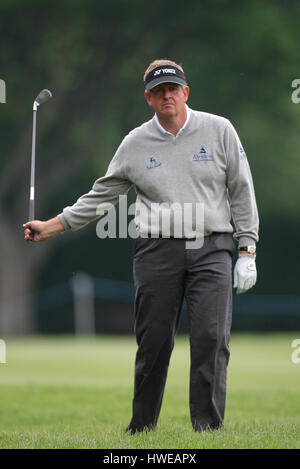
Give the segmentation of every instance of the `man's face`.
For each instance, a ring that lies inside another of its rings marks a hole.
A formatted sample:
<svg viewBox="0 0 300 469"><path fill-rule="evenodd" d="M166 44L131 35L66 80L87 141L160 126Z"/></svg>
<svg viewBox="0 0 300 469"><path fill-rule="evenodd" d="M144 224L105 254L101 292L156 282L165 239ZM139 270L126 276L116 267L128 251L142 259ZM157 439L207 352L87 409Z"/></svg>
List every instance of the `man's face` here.
<svg viewBox="0 0 300 469"><path fill-rule="evenodd" d="M155 87L151 90L145 92L145 96L149 106L153 108L157 115L163 117L174 117L178 116L182 113L185 108L185 104L188 98L189 94L189 87L184 88L178 84L172 83L164 83Z"/></svg>

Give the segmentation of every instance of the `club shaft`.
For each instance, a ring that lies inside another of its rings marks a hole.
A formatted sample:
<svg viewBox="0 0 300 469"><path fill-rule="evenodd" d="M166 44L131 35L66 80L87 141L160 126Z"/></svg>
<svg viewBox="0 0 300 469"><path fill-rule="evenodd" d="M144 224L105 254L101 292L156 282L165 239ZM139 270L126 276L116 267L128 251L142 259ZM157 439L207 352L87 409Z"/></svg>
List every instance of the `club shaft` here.
<svg viewBox="0 0 300 469"><path fill-rule="evenodd" d="M32 140L32 144L31 165L30 190L29 209L29 221L35 220L34 219L35 213L35 164L36 142L36 119L37 111L33 109L33 121Z"/></svg>

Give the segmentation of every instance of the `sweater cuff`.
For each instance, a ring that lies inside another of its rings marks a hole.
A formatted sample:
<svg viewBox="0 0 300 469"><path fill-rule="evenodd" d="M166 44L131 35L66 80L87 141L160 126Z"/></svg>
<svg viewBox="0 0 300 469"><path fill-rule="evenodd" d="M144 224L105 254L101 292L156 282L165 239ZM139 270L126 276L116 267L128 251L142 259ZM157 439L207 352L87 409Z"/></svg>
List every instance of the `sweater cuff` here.
<svg viewBox="0 0 300 469"><path fill-rule="evenodd" d="M250 245L252 245L256 246L256 240L253 238L244 236L240 236L238 240L238 248Z"/></svg>
<svg viewBox="0 0 300 469"><path fill-rule="evenodd" d="M61 213L57 215L64 228L65 231L67 231L71 229L71 228L66 219L66 218L63 213Z"/></svg>

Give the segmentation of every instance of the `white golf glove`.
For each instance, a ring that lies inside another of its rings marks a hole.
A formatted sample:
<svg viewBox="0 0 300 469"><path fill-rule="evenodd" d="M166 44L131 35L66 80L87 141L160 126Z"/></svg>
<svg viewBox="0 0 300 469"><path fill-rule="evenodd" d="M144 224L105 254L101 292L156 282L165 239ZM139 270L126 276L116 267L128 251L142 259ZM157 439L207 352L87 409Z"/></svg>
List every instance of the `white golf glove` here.
<svg viewBox="0 0 300 469"><path fill-rule="evenodd" d="M236 293L239 294L244 293L255 285L257 277L257 273L255 259L252 255L244 254L240 254L238 259L235 265L234 272L234 283L233 287L237 289Z"/></svg>

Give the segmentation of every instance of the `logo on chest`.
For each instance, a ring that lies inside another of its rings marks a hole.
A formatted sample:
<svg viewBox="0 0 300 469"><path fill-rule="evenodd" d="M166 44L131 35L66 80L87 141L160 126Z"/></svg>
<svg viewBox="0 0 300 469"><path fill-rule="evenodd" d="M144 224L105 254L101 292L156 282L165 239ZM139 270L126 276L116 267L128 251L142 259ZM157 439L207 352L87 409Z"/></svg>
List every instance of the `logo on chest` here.
<svg viewBox="0 0 300 469"><path fill-rule="evenodd" d="M149 161L146 167L148 169L152 169L158 167L162 165L162 163L158 161L153 157L151 157L150 156Z"/></svg>
<svg viewBox="0 0 300 469"><path fill-rule="evenodd" d="M204 147L202 146L199 152L193 155L193 161L197 162L210 161L214 161L214 159L213 155L207 153Z"/></svg>

